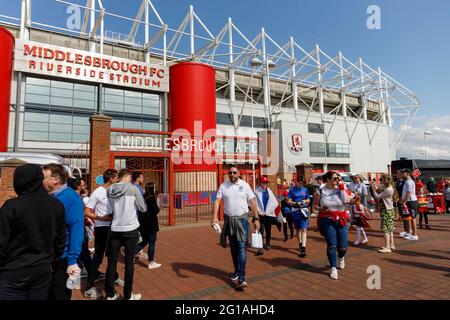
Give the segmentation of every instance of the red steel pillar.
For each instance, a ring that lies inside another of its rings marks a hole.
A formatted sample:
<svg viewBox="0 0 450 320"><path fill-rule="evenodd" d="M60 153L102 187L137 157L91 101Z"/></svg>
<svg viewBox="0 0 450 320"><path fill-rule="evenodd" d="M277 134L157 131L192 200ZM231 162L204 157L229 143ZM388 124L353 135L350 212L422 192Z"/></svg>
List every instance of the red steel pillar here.
<svg viewBox="0 0 450 320"><path fill-rule="evenodd" d="M15 38L7 29L0 27L0 152L6 152L8 147L9 120L10 110L10 98L12 78L12 67Z"/></svg>
<svg viewBox="0 0 450 320"><path fill-rule="evenodd" d="M201 151L207 145L211 145L212 138L203 137L204 131L214 132L213 136L215 136L216 122L216 112L215 71L213 67L199 63L186 62L176 64L170 67L169 120L169 131L175 132L173 137L177 137L176 129L183 129L191 135L190 137L185 134L180 135L184 139L191 139L196 141L189 145L189 149L187 158L191 158L191 164L179 164L175 165L175 169L179 169L193 171L215 171L217 167L215 163L207 163L202 159L200 163L194 163L193 156L195 152L202 152L207 158L210 153ZM197 128L195 128L195 122L197 122ZM201 126L201 132L199 129L199 123Z"/></svg>

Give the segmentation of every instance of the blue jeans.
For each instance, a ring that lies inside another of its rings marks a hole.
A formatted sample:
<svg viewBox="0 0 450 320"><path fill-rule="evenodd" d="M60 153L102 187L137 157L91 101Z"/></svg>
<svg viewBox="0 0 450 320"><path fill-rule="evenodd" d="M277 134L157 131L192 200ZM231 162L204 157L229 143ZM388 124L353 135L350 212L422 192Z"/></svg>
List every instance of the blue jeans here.
<svg viewBox="0 0 450 320"><path fill-rule="evenodd" d="M245 281L245 274L247 255L246 249L247 243L249 224L246 219L241 219L240 221L242 224L245 233L243 241L237 241L237 235L229 236L230 244L230 249L233 261L234 269L235 269L234 274L238 276L241 282Z"/></svg>
<svg viewBox="0 0 450 320"><path fill-rule="evenodd" d="M156 231L155 233L151 234L150 233L147 237L142 239L142 242L139 243L136 248L135 253L136 254L140 252L147 244L149 244L148 249L148 260L149 262L154 260L155 249L157 236L157 235Z"/></svg>
<svg viewBox="0 0 450 320"><path fill-rule="evenodd" d="M348 227L346 224L343 228L339 223L340 222L335 222L331 219L327 218L321 218L319 221L320 228L320 232L324 235L327 243L327 256L331 267L336 267L336 248L338 253L339 258L343 258L345 255L347 250L348 236Z"/></svg>

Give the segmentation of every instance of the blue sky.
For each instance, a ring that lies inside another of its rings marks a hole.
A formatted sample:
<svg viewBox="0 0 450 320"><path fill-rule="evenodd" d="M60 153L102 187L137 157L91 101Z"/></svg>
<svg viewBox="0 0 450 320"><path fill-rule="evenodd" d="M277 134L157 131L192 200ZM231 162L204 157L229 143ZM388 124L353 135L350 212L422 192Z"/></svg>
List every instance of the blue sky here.
<svg viewBox="0 0 450 320"><path fill-rule="evenodd" d="M188 10L189 4L193 5L196 12L209 28L213 34L217 34L230 16L244 34L251 40L264 27L271 37L280 44L284 44L291 34L305 49L312 50L317 42L324 51L334 56L340 49L352 62L361 56L367 64L373 67L379 66L387 73L417 94L422 104L415 124L420 130L431 129L433 133L429 140L429 151L430 157L450 158L450 144L447 142L446 153L442 153L442 140L433 142L439 137L450 141L450 133L446 126L450 121L450 104L447 97L450 90L450 1L446 0L280 0L234 0L226 1L198 0L152 0L164 21L174 28L178 26ZM33 0L33 19L46 23L57 23L63 26L67 17L64 5L59 4L55 5L52 0ZM116 12L133 18L138 10L140 0L102 0L109 12ZM367 15L366 10L369 5L378 5L381 9L381 30L369 30L366 26ZM19 0L1 0L0 5L0 14L19 16ZM114 26L114 31L128 33L131 24L123 23ZM403 149L404 155L410 156L411 147ZM79 0L71 0L80 3L86 2ZM53 12L51 18L47 12Z"/></svg>

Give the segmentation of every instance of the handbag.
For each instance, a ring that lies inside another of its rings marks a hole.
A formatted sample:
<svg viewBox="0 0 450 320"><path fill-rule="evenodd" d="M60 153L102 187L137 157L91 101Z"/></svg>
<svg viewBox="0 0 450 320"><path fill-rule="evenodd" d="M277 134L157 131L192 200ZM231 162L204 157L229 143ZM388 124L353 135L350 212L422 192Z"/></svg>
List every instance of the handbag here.
<svg viewBox="0 0 450 320"><path fill-rule="evenodd" d="M402 206L402 216L410 216L411 214L411 213L407 205L404 203Z"/></svg>
<svg viewBox="0 0 450 320"><path fill-rule="evenodd" d="M263 243L262 236L259 232L259 231L254 232L256 233L252 233L251 246L252 248L261 249L263 248Z"/></svg>
<svg viewBox="0 0 450 320"><path fill-rule="evenodd" d="M362 214L366 220L372 220L373 218L373 214L371 213L369 208L365 206L362 206L363 210L362 209Z"/></svg>

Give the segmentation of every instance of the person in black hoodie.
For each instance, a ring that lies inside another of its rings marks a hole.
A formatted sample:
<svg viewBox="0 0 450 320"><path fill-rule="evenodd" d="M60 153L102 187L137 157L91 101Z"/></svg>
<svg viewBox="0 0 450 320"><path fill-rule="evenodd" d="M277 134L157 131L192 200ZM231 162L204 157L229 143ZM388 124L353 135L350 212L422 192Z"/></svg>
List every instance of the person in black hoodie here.
<svg viewBox="0 0 450 320"><path fill-rule="evenodd" d="M138 215L139 225L140 223L139 231L143 240L136 246L135 254L138 254L148 243L148 259L149 263L148 265L148 269L152 269L161 267L161 264L157 263L154 259L155 247L158 230L159 232L158 218L157 216L160 210L157 204L157 200L158 192L154 184L155 183L148 183L145 187L145 200L147 208L147 212L139 212Z"/></svg>
<svg viewBox="0 0 450 320"><path fill-rule="evenodd" d="M43 173L40 165L26 164L15 169L13 181L15 191L18 197L6 201L0 209L0 300L46 300L50 287L52 271L52 263L55 257L59 257L63 254L66 238L66 224L64 207L61 202L47 193L43 186Z"/></svg>

